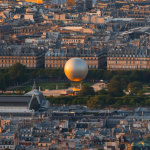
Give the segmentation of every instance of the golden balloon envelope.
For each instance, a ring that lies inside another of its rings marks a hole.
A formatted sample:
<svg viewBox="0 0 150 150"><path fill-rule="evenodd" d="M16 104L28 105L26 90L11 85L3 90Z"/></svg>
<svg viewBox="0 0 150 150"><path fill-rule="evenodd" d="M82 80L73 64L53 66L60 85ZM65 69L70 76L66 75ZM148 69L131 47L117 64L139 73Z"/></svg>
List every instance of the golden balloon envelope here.
<svg viewBox="0 0 150 150"><path fill-rule="evenodd" d="M65 74L69 80L70 79L71 81L75 81L77 82L83 80L86 76L88 72L88 66L87 64L83 59L79 58L72 58L68 60L65 65L64 70Z"/></svg>

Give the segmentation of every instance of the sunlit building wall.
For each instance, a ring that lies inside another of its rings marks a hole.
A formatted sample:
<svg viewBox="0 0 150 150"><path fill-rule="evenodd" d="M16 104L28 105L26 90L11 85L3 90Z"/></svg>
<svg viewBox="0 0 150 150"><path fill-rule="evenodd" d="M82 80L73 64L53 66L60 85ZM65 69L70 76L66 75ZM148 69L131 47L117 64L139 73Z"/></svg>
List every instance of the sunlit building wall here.
<svg viewBox="0 0 150 150"><path fill-rule="evenodd" d="M72 5L76 4L75 3L75 0L67 0L67 4Z"/></svg>
<svg viewBox="0 0 150 150"><path fill-rule="evenodd" d="M26 2L31 2L41 4L43 4L43 0L26 0Z"/></svg>

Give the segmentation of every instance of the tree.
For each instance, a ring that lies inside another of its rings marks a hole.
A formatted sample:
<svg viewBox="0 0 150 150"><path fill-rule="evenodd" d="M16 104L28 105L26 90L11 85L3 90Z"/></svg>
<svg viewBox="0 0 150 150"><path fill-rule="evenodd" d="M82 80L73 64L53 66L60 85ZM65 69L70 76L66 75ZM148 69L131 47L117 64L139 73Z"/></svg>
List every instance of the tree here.
<svg viewBox="0 0 150 150"><path fill-rule="evenodd" d="M135 106L135 101L133 97L131 100L130 98L129 105L131 106Z"/></svg>
<svg viewBox="0 0 150 150"><path fill-rule="evenodd" d="M122 75L114 75L111 80L120 82L122 85L122 86L124 89L128 87L127 86L129 82L127 77Z"/></svg>
<svg viewBox="0 0 150 150"><path fill-rule="evenodd" d="M37 74L39 78L45 78L45 70L41 69L38 69Z"/></svg>
<svg viewBox="0 0 150 150"><path fill-rule="evenodd" d="M124 95L123 90L121 83L117 81L111 80L108 87L108 92L111 96L115 97L119 97Z"/></svg>
<svg viewBox="0 0 150 150"><path fill-rule="evenodd" d="M139 91L143 89L141 82L136 81L134 82L129 83L127 89L128 87L128 92L129 90L131 94L137 94L138 92Z"/></svg>
<svg viewBox="0 0 150 150"><path fill-rule="evenodd" d="M144 91L143 90L139 90L137 94L140 98L141 97L144 95Z"/></svg>
<svg viewBox="0 0 150 150"><path fill-rule="evenodd" d="M28 79L26 66L23 65L19 63L17 63L15 64L9 68L9 72L10 78L13 84L14 82L15 84L18 83L22 83L26 81L28 80L26 79Z"/></svg>
<svg viewBox="0 0 150 150"><path fill-rule="evenodd" d="M109 93L104 89L102 89L98 91L98 95L107 95Z"/></svg>
<svg viewBox="0 0 150 150"><path fill-rule="evenodd" d="M1 77L0 80L0 90L3 91L1 92L6 91L6 82L4 77Z"/></svg>
<svg viewBox="0 0 150 150"><path fill-rule="evenodd" d="M79 90L81 91L77 94L80 96L94 95L95 93L93 87L91 87L87 85L83 86L82 90Z"/></svg>
<svg viewBox="0 0 150 150"><path fill-rule="evenodd" d="M111 80L116 81L120 81L120 78L122 78L118 75L114 75Z"/></svg>
<svg viewBox="0 0 150 150"><path fill-rule="evenodd" d="M150 99L147 99L145 102L146 106L150 106Z"/></svg>
<svg viewBox="0 0 150 150"><path fill-rule="evenodd" d="M37 69L30 69L29 73L30 77L30 79L34 79L37 78Z"/></svg>
<svg viewBox="0 0 150 150"><path fill-rule="evenodd" d="M98 96L93 96L95 97L91 97L87 102L87 106L90 108L98 108Z"/></svg>
<svg viewBox="0 0 150 150"><path fill-rule="evenodd" d="M132 70L130 76L130 81L132 82L136 81L140 81L140 71L136 70Z"/></svg>
<svg viewBox="0 0 150 150"><path fill-rule="evenodd" d="M113 72L108 70L104 72L104 78L103 76L104 80L110 80L113 76Z"/></svg>
<svg viewBox="0 0 150 150"><path fill-rule="evenodd" d="M125 76L121 78L120 81L124 89L126 89L129 83L129 81L128 77Z"/></svg>

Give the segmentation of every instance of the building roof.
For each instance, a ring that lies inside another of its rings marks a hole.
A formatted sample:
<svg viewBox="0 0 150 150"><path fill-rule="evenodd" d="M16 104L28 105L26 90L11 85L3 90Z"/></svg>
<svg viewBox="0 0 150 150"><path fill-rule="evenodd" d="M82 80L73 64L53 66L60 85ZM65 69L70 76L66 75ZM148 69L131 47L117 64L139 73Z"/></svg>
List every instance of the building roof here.
<svg viewBox="0 0 150 150"><path fill-rule="evenodd" d="M44 97L42 92L38 91L36 85L35 80L32 87L32 90L24 95L29 96L34 95L39 96L41 96L39 95L43 96L43 101L44 99Z"/></svg>
<svg viewBox="0 0 150 150"><path fill-rule="evenodd" d="M25 94L25 96L26 96L37 95L35 96L39 95L43 95L44 94L36 89L33 89L33 90Z"/></svg>
<svg viewBox="0 0 150 150"><path fill-rule="evenodd" d="M29 96L17 95L14 96L10 95L0 95L0 107L5 106L24 106L28 105L28 104L30 101L32 97L33 96Z"/></svg>
<svg viewBox="0 0 150 150"><path fill-rule="evenodd" d="M86 123L77 123L76 128L88 128L88 124Z"/></svg>
<svg viewBox="0 0 150 150"><path fill-rule="evenodd" d="M0 98L0 112L4 110L7 112L6 110L8 110L9 113L9 109L12 108L12 109L10 110L15 109L16 112L16 106L17 108L18 106L17 110L18 109L18 113L20 109L20 112L22 108L19 108L19 107L23 107L28 110L33 110L31 109L37 110L39 108L40 102L39 102L37 97L34 95L14 95L16 96L10 95L1 95Z"/></svg>

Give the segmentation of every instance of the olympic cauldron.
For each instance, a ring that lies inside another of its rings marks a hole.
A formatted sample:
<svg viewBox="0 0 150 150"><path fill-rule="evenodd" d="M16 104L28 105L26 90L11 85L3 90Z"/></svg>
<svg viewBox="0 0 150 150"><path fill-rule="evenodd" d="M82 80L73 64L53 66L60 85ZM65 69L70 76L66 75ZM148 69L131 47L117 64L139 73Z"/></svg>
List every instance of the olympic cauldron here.
<svg viewBox="0 0 150 150"><path fill-rule="evenodd" d="M77 82L75 83L82 81L86 76L88 72L88 66L87 64L83 59L79 58L72 58L68 60L65 65L64 70L65 74L69 80L73 81L71 82ZM73 90L75 91L79 91L80 89L76 87L74 87Z"/></svg>
<svg viewBox="0 0 150 150"><path fill-rule="evenodd" d="M68 60L65 65L64 70L65 74L69 80L77 82L83 80L86 76L88 72L88 67L86 63L83 59L79 58L72 58Z"/></svg>

